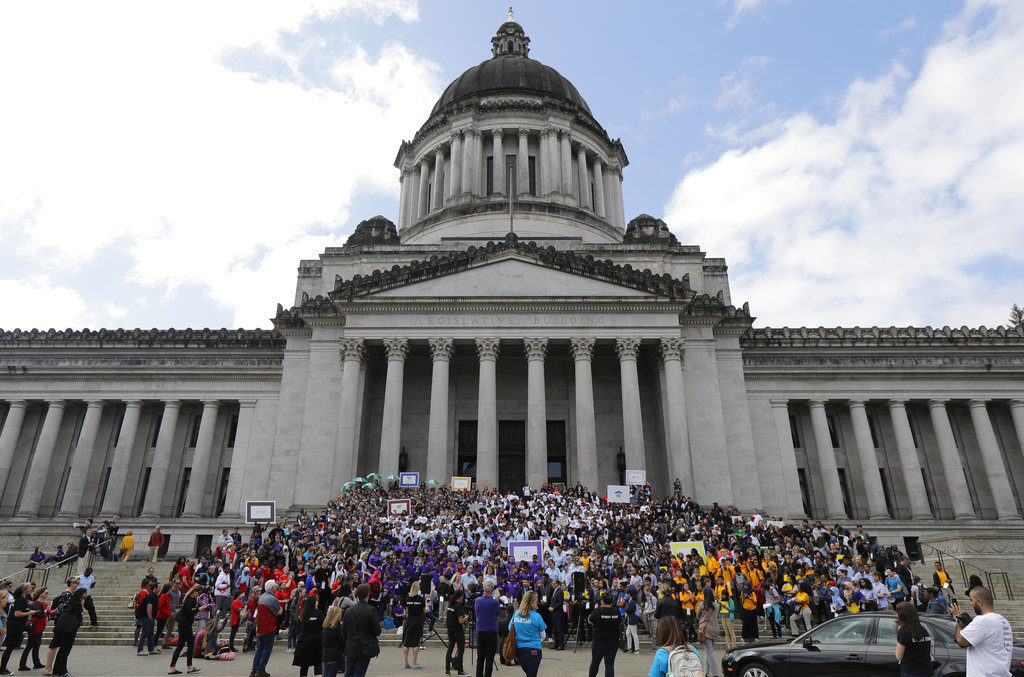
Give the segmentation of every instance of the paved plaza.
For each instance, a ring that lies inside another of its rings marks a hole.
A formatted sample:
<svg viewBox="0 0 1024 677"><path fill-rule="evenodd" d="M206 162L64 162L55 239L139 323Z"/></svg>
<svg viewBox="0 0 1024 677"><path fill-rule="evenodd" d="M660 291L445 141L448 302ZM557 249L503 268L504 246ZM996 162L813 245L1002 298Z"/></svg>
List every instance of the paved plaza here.
<svg viewBox="0 0 1024 677"><path fill-rule="evenodd" d="M131 647L117 648L94 646L74 647L68 666L76 677L127 677L158 676L166 673L170 655L167 651L158 656L137 657ZM420 662L424 670L412 672L403 670L402 649L395 647L382 647L382 654L371 662L368 677L417 674L424 675L444 675L444 648L430 649L420 652ZM575 655L571 649L563 651L545 651L540 675L577 677L586 675L590 659L589 645L580 647ZM249 674L252 663L252 653L247 653L230 662L199 660L194 662L204 676L245 677ZM617 654L616 663L616 674L629 676L646 675L654 653L644 650L640 655ZM274 677L297 676L300 669L291 665L292 657L283 646L275 646L267 671ZM519 667L508 667L496 664L495 675L509 677L523 674ZM475 665L468 664L470 656L467 651L465 668L471 674L475 674ZM179 659L178 670L185 670L184 659ZM24 674L37 675L42 671L34 671Z"/></svg>

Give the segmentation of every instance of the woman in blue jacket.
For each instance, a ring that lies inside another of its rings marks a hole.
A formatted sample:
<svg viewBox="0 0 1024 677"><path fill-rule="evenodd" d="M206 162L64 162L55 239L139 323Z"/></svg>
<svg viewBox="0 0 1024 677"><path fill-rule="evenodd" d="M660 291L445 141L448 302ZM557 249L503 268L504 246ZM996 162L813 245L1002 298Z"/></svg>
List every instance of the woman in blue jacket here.
<svg viewBox="0 0 1024 677"><path fill-rule="evenodd" d="M546 625L537 610L538 603L536 591L529 591L524 594L518 611L513 616L509 623L509 629L515 631L515 635L518 661L527 677L537 677L542 657L542 642L545 635Z"/></svg>

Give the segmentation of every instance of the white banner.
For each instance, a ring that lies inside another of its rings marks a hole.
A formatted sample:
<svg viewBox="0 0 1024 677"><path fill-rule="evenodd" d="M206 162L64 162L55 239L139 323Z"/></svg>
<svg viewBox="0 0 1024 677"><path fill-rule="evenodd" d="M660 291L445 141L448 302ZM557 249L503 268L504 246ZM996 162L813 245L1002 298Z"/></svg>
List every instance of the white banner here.
<svg viewBox="0 0 1024 677"><path fill-rule="evenodd" d="M627 469L625 472L625 479L626 485L632 486L633 485L643 485L646 483L645 474L646 476L645 470L631 470Z"/></svg>
<svg viewBox="0 0 1024 677"><path fill-rule="evenodd" d="M608 485L607 490L607 501L610 503L630 503L630 491L628 486L624 485Z"/></svg>

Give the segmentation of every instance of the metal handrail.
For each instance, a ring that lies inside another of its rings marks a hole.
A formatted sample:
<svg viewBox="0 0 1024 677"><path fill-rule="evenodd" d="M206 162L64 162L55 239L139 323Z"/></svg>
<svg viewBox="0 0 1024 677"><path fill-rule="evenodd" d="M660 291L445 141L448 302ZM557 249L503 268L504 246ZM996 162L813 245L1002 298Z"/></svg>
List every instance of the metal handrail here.
<svg viewBox="0 0 1024 677"><path fill-rule="evenodd" d="M928 548L936 553L939 562L948 575L949 571L944 560L948 558L956 561L960 571L962 582L966 588L969 584L968 568L977 571L986 583L994 598L997 597L995 581L1001 580L1008 600L1013 601L1015 597L1010 580L1011 576L1024 582L1024 578L1008 572L996 572L990 571L933 546L921 542L921 562L925 564L924 548Z"/></svg>
<svg viewBox="0 0 1024 677"><path fill-rule="evenodd" d="M39 587L45 587L50 573L53 569L68 565L79 557L77 552L74 554L65 556L65 558L46 566L36 566L26 567L11 574L4 576L0 576L0 580L11 580L22 574L26 574L23 582L38 582ZM86 566L91 568L94 563L98 549L105 545L114 543L116 537L112 537L96 544L96 548L87 555L88 559ZM41 579L36 581L36 575L41 573Z"/></svg>

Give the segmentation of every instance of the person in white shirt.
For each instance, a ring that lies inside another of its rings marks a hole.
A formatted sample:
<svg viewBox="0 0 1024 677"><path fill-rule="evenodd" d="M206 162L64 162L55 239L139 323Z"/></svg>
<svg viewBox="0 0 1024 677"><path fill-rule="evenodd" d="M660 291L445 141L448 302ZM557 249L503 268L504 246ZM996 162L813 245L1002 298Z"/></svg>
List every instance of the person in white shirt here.
<svg viewBox="0 0 1024 677"><path fill-rule="evenodd" d="M229 564L225 563L218 574L214 587L214 598L217 611L225 616L230 615L232 584Z"/></svg>
<svg viewBox="0 0 1024 677"><path fill-rule="evenodd" d="M959 645L967 648L967 677L1010 677L1010 668L1013 646L1012 630L1008 621L994 610L993 598L990 591L983 587L974 587L969 594L973 609L977 615L965 627L957 618L956 640ZM955 617L963 612L958 603L952 603L951 611Z"/></svg>

